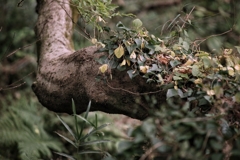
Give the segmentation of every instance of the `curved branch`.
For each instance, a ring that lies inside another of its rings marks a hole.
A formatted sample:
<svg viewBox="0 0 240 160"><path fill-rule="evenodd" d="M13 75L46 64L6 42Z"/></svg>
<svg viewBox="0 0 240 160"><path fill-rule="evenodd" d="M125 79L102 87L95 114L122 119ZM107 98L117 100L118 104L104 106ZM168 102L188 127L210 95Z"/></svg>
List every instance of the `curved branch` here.
<svg viewBox="0 0 240 160"><path fill-rule="evenodd" d="M77 112L81 113L85 111L89 100L92 100L91 111L101 111L111 113L124 114L131 117L139 119L143 119L147 117L149 112L152 108L150 108L144 98L144 95L135 95L125 92L122 90L114 90L108 87L107 84L116 88L122 88L134 93L151 92L157 91L156 87L145 83L145 82L140 76L131 81L126 72L113 71L112 73L113 79L108 81L108 83L101 81L97 81L96 77L99 73L98 69L100 65L96 61L102 54L94 54L98 49L94 46L84 48L78 51L74 51L72 41L73 24L72 19L69 15L73 15L73 12L69 2L65 0L46 0L38 2L38 19L36 27L36 35L40 38L40 42L38 44L38 68L36 80L32 86L33 90L37 96L42 105L53 111L60 112L72 113L71 101L72 97L75 100ZM156 92L160 101L165 101L165 93L161 92Z"/></svg>

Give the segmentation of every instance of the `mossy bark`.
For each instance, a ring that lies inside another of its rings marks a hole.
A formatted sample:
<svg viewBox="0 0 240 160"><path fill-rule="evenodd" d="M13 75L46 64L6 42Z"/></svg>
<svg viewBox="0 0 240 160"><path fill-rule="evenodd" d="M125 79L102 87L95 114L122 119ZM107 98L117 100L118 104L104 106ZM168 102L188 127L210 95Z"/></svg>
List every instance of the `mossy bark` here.
<svg viewBox="0 0 240 160"><path fill-rule="evenodd" d="M72 46L72 34L74 26L72 18L73 14L72 8L70 5L70 1L62 0L43 0L38 2L38 20L36 26L36 35L40 40L38 44L38 67L36 80L33 84L32 87L41 104L51 110L57 112L61 112L72 113L71 100L73 98L76 104L78 114L86 111L87 105L90 99L92 102L91 111L102 111L108 113L124 114L131 117L139 119L143 119L147 117L150 110L152 110L146 102L143 93L154 91L158 89L153 85L146 84L144 80L140 76L130 80L126 72L112 71L112 80L104 81L97 81L96 77L99 73L98 69L100 65L96 60L101 54L96 54L97 48L92 46L76 51L75 52ZM157 92L156 96L162 104L165 100L165 92Z"/></svg>

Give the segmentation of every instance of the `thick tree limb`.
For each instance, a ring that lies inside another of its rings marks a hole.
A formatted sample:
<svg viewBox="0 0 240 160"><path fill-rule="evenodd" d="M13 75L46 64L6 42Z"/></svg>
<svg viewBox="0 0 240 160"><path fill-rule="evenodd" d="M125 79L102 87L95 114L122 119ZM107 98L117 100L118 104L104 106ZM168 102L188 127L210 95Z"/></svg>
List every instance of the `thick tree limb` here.
<svg viewBox="0 0 240 160"><path fill-rule="evenodd" d="M139 119L143 119L147 117L149 112L152 108L149 108L148 104L144 101L144 95L138 93L149 92L153 92L157 90L155 87L145 83L145 81L140 76L131 81L126 72L112 71L113 79L107 82L103 80L99 82L95 79L98 74L99 64L95 61L101 54L96 54L97 48L93 46L76 51L72 48L71 38L73 30L73 24L71 15L73 15L69 2L65 0L43 0L38 2L38 20L36 26L36 34L40 40L38 44L38 68L36 80L33 85L32 88L42 105L53 111L72 113L71 101L72 97L74 99L77 107L77 112L81 113L85 111L89 100L92 100L91 111L101 111L109 113L113 113L124 114L131 117ZM160 100L165 101L165 93L160 92L156 93ZM114 88L123 88L121 89L112 89Z"/></svg>

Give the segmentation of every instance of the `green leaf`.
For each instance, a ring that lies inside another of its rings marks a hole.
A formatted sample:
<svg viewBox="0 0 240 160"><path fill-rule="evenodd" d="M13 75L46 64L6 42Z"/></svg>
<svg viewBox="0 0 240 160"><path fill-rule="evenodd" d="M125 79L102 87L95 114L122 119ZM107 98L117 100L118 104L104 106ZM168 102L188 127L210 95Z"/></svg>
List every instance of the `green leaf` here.
<svg viewBox="0 0 240 160"><path fill-rule="evenodd" d="M95 127L95 125L83 117L79 115L76 116L79 118L90 125L94 127Z"/></svg>
<svg viewBox="0 0 240 160"><path fill-rule="evenodd" d="M104 154L110 157L112 156L107 152L103 151L98 151L94 150L96 151L92 150L85 150L77 153L80 154Z"/></svg>
<svg viewBox="0 0 240 160"><path fill-rule="evenodd" d="M130 78L131 79L138 75L138 72L133 70L128 70L127 72Z"/></svg>
<svg viewBox="0 0 240 160"><path fill-rule="evenodd" d="M76 144L71 140L68 138L56 132L55 133L57 134L71 144L76 148L77 148Z"/></svg>
<svg viewBox="0 0 240 160"><path fill-rule="evenodd" d="M212 62L208 57L204 56L205 57L202 57L204 68L207 69L211 67L212 66Z"/></svg>
<svg viewBox="0 0 240 160"><path fill-rule="evenodd" d="M136 19L132 21L133 27L137 29L141 27L142 25L142 21L140 19Z"/></svg>
<svg viewBox="0 0 240 160"><path fill-rule="evenodd" d="M57 152L53 152L61 156L68 158L70 160L77 160L71 156L64 153Z"/></svg>
<svg viewBox="0 0 240 160"><path fill-rule="evenodd" d="M88 104L88 106L84 116L85 118L86 119L87 119L89 111L90 111L91 105L91 99Z"/></svg>
<svg viewBox="0 0 240 160"><path fill-rule="evenodd" d="M237 48L238 53L240 53L240 46L235 46L236 50Z"/></svg>
<svg viewBox="0 0 240 160"><path fill-rule="evenodd" d="M171 67L173 67L173 68L177 66L178 65L182 64L180 61L176 60L171 60L170 63Z"/></svg>
<svg viewBox="0 0 240 160"><path fill-rule="evenodd" d="M95 141L85 142L82 143L78 146L86 146L95 144L102 143L110 142L110 140L93 140Z"/></svg>
<svg viewBox="0 0 240 160"><path fill-rule="evenodd" d="M128 149L132 147L133 143L128 141L122 141L118 144L117 151L118 149L118 153L122 153Z"/></svg>
<svg viewBox="0 0 240 160"><path fill-rule="evenodd" d="M192 68L192 75L195 76L199 76L200 73L198 65L193 65Z"/></svg>
<svg viewBox="0 0 240 160"><path fill-rule="evenodd" d="M175 96L178 95L178 91L175 89L168 89L167 94L167 98L170 98Z"/></svg>
<svg viewBox="0 0 240 160"><path fill-rule="evenodd" d="M118 65L117 68L119 71L123 71L126 70L127 67L125 66Z"/></svg>
<svg viewBox="0 0 240 160"><path fill-rule="evenodd" d="M183 45L182 43L183 48L187 51L189 50L189 43L185 41L183 41Z"/></svg>
<svg viewBox="0 0 240 160"><path fill-rule="evenodd" d="M105 123L107 124L104 124L100 126L97 128L96 128L89 133L82 137L81 140L82 141L87 138L91 135L104 128L109 125L111 124L109 123Z"/></svg>
<svg viewBox="0 0 240 160"><path fill-rule="evenodd" d="M73 132L69 126L63 121L61 117L57 115L58 118L64 126L72 136L76 139L76 138ZM58 134L58 133L57 132L57 134Z"/></svg>
<svg viewBox="0 0 240 160"><path fill-rule="evenodd" d="M138 38L134 39L134 40L137 45L137 47L139 47L140 49L142 42L142 40Z"/></svg>
<svg viewBox="0 0 240 160"><path fill-rule="evenodd" d="M178 76L173 76L173 80L176 80L174 81L178 80L182 80L182 78Z"/></svg>
<svg viewBox="0 0 240 160"><path fill-rule="evenodd" d="M132 30L124 26L122 22L118 22L116 25L117 28L122 29L128 31Z"/></svg>

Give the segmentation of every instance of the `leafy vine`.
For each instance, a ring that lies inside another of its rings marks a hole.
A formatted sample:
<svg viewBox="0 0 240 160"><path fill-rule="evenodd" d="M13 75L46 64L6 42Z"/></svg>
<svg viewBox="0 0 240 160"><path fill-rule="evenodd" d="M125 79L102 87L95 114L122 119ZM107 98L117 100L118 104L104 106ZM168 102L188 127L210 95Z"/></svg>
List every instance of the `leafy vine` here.
<svg viewBox="0 0 240 160"><path fill-rule="evenodd" d="M166 40L163 40L150 34L142 25L141 19L134 19L131 28L126 27L123 23L119 22L116 26L118 30L114 31L106 27L104 31L111 36L109 38L99 42L102 47L99 51L107 53L98 60L102 65L98 68L103 75L109 70L113 69L117 69L120 71L126 71L130 78L131 79L137 76L141 76L146 79L146 83L156 83L156 87L167 88L167 98L178 96L186 99L189 101L197 101L198 106L213 104L215 100L224 98L230 100L234 103L240 103L240 89L239 85L240 79L240 60L237 53L233 53L233 49L223 49L221 54L216 55L200 50L200 47L196 47L194 42L192 42L185 29L181 28L172 33L171 37ZM238 46L235 47L239 50Z"/></svg>

